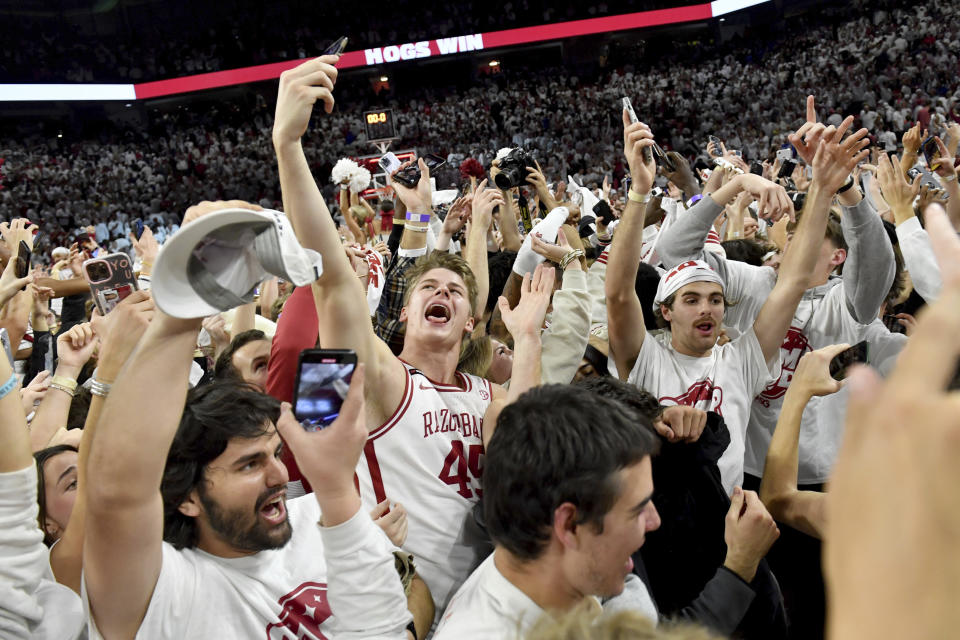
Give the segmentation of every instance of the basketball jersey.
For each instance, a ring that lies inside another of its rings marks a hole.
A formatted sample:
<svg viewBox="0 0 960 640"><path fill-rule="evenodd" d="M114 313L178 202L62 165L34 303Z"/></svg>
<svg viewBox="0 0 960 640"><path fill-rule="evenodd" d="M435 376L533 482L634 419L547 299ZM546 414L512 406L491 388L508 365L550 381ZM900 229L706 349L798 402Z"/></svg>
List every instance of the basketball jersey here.
<svg viewBox="0 0 960 640"><path fill-rule="evenodd" d="M457 385L445 385L430 380L420 371L404 362L405 384L402 400L392 415L381 426L370 432L357 471L364 508L370 510L385 498L403 504L408 514L408 536L402 548L414 555L417 570L429 588L435 602L437 618L445 610L448 600L466 579L476 564L466 525L473 507L480 497L484 450L482 438L483 417L492 397L491 383L485 379L457 371Z"/></svg>

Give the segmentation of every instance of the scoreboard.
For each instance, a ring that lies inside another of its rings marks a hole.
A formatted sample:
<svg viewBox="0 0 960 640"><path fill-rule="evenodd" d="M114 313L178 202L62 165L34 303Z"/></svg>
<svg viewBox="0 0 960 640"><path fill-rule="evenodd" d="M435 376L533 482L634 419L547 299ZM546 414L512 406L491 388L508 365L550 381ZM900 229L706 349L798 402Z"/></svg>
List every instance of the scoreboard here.
<svg viewBox="0 0 960 640"><path fill-rule="evenodd" d="M368 111L364 113L364 123L366 130L367 140L370 141L391 139L396 137L396 129L392 109L381 109L379 110Z"/></svg>

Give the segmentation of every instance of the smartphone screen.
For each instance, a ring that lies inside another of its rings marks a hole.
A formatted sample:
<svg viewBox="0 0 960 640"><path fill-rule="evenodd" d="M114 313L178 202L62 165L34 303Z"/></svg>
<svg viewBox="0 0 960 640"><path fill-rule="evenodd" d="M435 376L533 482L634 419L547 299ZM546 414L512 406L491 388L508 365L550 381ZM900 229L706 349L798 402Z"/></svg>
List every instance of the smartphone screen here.
<svg viewBox="0 0 960 640"><path fill-rule="evenodd" d="M25 278L28 274L31 260L32 252L28 244L21 240L18 247L18 252L16 260L16 272L15 274L17 278Z"/></svg>
<svg viewBox="0 0 960 640"><path fill-rule="evenodd" d="M337 350L309 349L301 352L299 360L294 400L294 413L303 428L308 431L318 431L330 426L339 415L343 401L346 397L357 361L355 352L351 350Z"/></svg>
<svg viewBox="0 0 960 640"><path fill-rule="evenodd" d="M928 166L932 171L938 168L940 164L939 159L939 148L933 136L929 136L922 144L921 149Z"/></svg>
<svg viewBox="0 0 960 640"><path fill-rule="evenodd" d="M138 218L134 220L134 234L136 239L139 241L144 231L144 224L142 219Z"/></svg>
<svg viewBox="0 0 960 640"><path fill-rule="evenodd" d="M868 341L863 341L845 350L833 358L829 365L829 371L831 376L836 380L843 380L846 376L848 368L852 365L866 363L868 355Z"/></svg>
<svg viewBox="0 0 960 640"><path fill-rule="evenodd" d="M425 163L431 172L440 167L446 164L446 160L443 158L435 154L425 154L424 159Z"/></svg>

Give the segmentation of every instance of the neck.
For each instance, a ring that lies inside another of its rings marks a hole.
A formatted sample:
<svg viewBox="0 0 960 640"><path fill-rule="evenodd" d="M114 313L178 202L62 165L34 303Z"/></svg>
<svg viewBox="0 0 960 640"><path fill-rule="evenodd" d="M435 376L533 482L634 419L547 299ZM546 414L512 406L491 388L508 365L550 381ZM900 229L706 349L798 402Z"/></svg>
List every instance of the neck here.
<svg viewBox="0 0 960 640"><path fill-rule="evenodd" d="M678 339L677 334L671 332L671 344L674 350L678 353L687 356L702 358L711 356L712 347L705 350L699 350L691 347L685 344Z"/></svg>
<svg viewBox="0 0 960 640"><path fill-rule="evenodd" d="M421 371L430 379L443 384L454 384L456 380L455 375L459 358L461 342L457 342L455 346L434 348L418 340L412 340L408 337L404 342L403 348L399 356L403 360Z"/></svg>
<svg viewBox="0 0 960 640"><path fill-rule="evenodd" d="M502 576L526 595L544 611L569 611L584 599L584 595L571 586L564 578L560 558L551 557L549 551L539 558L531 561L522 561L505 549L498 546L494 553L494 564Z"/></svg>
<svg viewBox="0 0 960 640"><path fill-rule="evenodd" d="M829 273L824 274L814 274L812 275L807 288L810 289L820 286L827 283L829 279Z"/></svg>

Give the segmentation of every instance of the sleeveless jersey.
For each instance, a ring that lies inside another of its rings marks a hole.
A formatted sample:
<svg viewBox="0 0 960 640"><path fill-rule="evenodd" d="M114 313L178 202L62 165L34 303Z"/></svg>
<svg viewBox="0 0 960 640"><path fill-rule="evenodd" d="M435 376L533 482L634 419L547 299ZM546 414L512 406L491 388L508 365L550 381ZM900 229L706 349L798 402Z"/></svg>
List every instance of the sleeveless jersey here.
<svg viewBox="0 0 960 640"><path fill-rule="evenodd" d="M457 371L457 385L443 385L430 380L420 371L405 363L405 385L403 398L391 417L370 433L357 468L360 491L364 506L368 511L386 498L403 504L408 514L408 536L402 548L413 554L417 570L429 588L435 602L437 619L443 613L449 599L466 579L476 564L466 525L472 509L482 494L481 483L484 453L482 438L482 419L492 397L492 388L488 380Z"/></svg>

